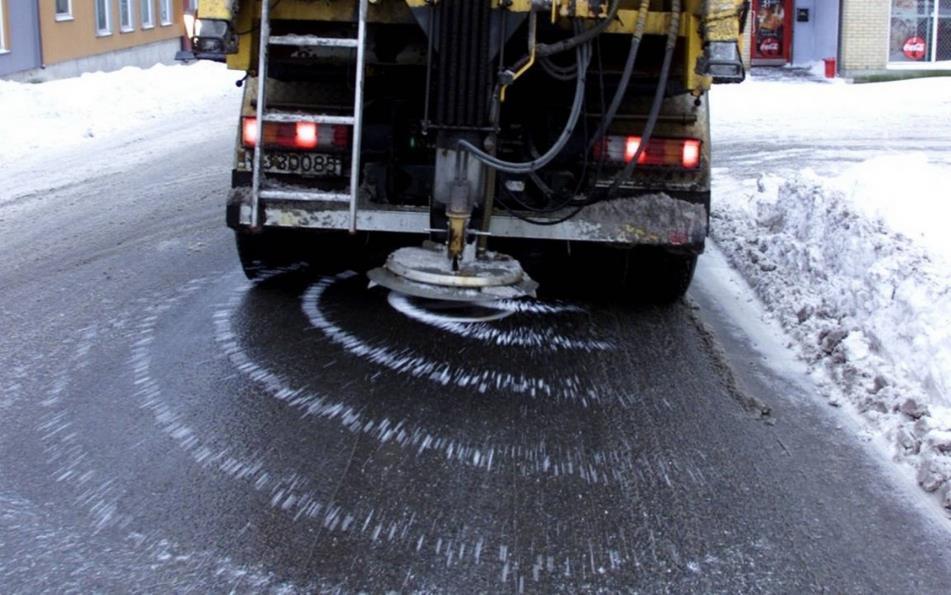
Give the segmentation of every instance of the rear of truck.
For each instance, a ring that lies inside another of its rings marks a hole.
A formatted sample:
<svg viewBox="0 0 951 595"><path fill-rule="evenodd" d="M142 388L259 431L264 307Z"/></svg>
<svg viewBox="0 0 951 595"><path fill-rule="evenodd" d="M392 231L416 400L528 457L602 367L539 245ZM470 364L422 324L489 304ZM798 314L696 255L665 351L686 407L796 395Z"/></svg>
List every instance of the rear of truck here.
<svg viewBox="0 0 951 595"><path fill-rule="evenodd" d="M411 238L425 247L395 252L369 276L384 285L420 296L458 298L513 296L532 293L533 283L513 260L493 250L499 245L526 244L555 255L549 246L571 243L609 246L653 260L651 279L632 279L661 301L675 300L686 290L709 229L711 151L707 92L713 83L743 80L740 44L748 3L736 0L386 0L349 2L340 0L204 0L193 44L198 57L225 60L230 68L247 72L227 214L246 273L253 278L294 256L319 254L350 233L350 250L380 236Z"/></svg>

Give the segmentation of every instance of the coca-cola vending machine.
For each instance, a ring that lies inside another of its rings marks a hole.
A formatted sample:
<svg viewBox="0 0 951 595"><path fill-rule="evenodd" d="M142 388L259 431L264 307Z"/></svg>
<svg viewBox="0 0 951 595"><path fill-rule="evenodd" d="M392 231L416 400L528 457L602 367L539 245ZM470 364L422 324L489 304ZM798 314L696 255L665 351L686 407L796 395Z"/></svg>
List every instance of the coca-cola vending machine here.
<svg viewBox="0 0 951 595"><path fill-rule="evenodd" d="M793 0L752 0L752 25L751 58L754 65L782 65L791 62L793 24L792 17L794 10Z"/></svg>

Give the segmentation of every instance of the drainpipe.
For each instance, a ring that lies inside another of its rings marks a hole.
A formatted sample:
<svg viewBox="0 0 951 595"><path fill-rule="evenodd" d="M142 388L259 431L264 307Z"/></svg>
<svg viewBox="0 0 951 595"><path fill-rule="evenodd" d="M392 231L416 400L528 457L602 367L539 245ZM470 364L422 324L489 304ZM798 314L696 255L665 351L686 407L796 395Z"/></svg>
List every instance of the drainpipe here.
<svg viewBox="0 0 951 595"><path fill-rule="evenodd" d="M35 41L40 68L46 68L43 50L42 38L41 7L40 8L41 0L36 0L33 7L35 17L34 21L36 30Z"/></svg>
<svg viewBox="0 0 951 595"><path fill-rule="evenodd" d="M837 17L837 24L837 70L841 73L843 69L843 20L845 0L839 0L839 5Z"/></svg>

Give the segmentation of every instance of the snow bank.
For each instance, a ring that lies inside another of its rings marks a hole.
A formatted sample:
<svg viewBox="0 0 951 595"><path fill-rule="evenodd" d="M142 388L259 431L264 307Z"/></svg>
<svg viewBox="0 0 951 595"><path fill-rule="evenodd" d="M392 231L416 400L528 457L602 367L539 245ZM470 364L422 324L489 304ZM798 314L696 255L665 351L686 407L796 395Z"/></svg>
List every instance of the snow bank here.
<svg viewBox="0 0 951 595"><path fill-rule="evenodd" d="M207 62L199 62L191 65L159 65L146 69L130 67L114 72L86 73L79 77L34 84L0 80L0 140L0 166L32 153L81 145L93 138L105 137L179 116L191 119L202 111L203 105L215 99L235 94L234 82L241 74L227 71L224 65Z"/></svg>
<svg viewBox="0 0 951 595"><path fill-rule="evenodd" d="M869 85L825 85L806 82L758 81L716 89L713 94L713 127L716 164L712 230L714 239L792 338L791 348L808 364L833 405L850 402L872 432L884 436L894 449L896 459L914 466L921 487L940 496L943 505L951 509L951 236L946 229L951 218L951 198L947 190L951 166L951 79L936 78Z"/></svg>
<svg viewBox="0 0 951 595"><path fill-rule="evenodd" d="M892 229L903 234L933 255L951 262L951 234L948 229L951 222L951 190L947 187L951 179L951 166L935 164L923 152L899 155L889 155L873 158L849 169L835 181L838 188L847 195L860 214L871 219L880 218ZM951 152L951 138L947 149Z"/></svg>
<svg viewBox="0 0 951 595"><path fill-rule="evenodd" d="M861 165L835 180L823 180L808 170L788 180L765 174L752 187L720 196L713 214L715 239L794 340L793 348L809 364L827 390L832 405L849 400L873 428L883 433L895 446L896 457L917 467L919 483L928 491L940 491L945 505L951 508L951 269L947 253L936 250L949 243L930 221L945 223L948 213L939 189L941 181L951 179L951 168L914 160L921 185L931 190L906 206L917 211L917 218L892 206L901 198L883 178L894 178L905 158L881 159ZM920 241L900 232L903 227Z"/></svg>

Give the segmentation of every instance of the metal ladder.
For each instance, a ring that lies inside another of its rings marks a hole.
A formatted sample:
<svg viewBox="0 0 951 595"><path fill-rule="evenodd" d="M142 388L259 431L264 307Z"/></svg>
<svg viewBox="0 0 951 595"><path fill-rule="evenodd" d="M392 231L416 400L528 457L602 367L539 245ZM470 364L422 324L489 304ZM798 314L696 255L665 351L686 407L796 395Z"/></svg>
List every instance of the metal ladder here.
<svg viewBox="0 0 951 595"><path fill-rule="evenodd" d="M309 35L292 35L270 36L270 0L262 0L261 7L259 58L256 113L256 140L253 158L251 205L251 221L254 228L260 227L260 199L335 202L349 202L349 229L352 234L356 231L363 115L365 47L368 0L359 0L357 38L332 38ZM263 152L263 125L268 122L286 123L291 122L309 122L317 124L348 125L353 126L350 183L349 193L318 191L305 191L270 189L261 189ZM265 107L268 54L268 47L274 45L306 47L356 48L356 69L353 116L291 113L269 110Z"/></svg>

